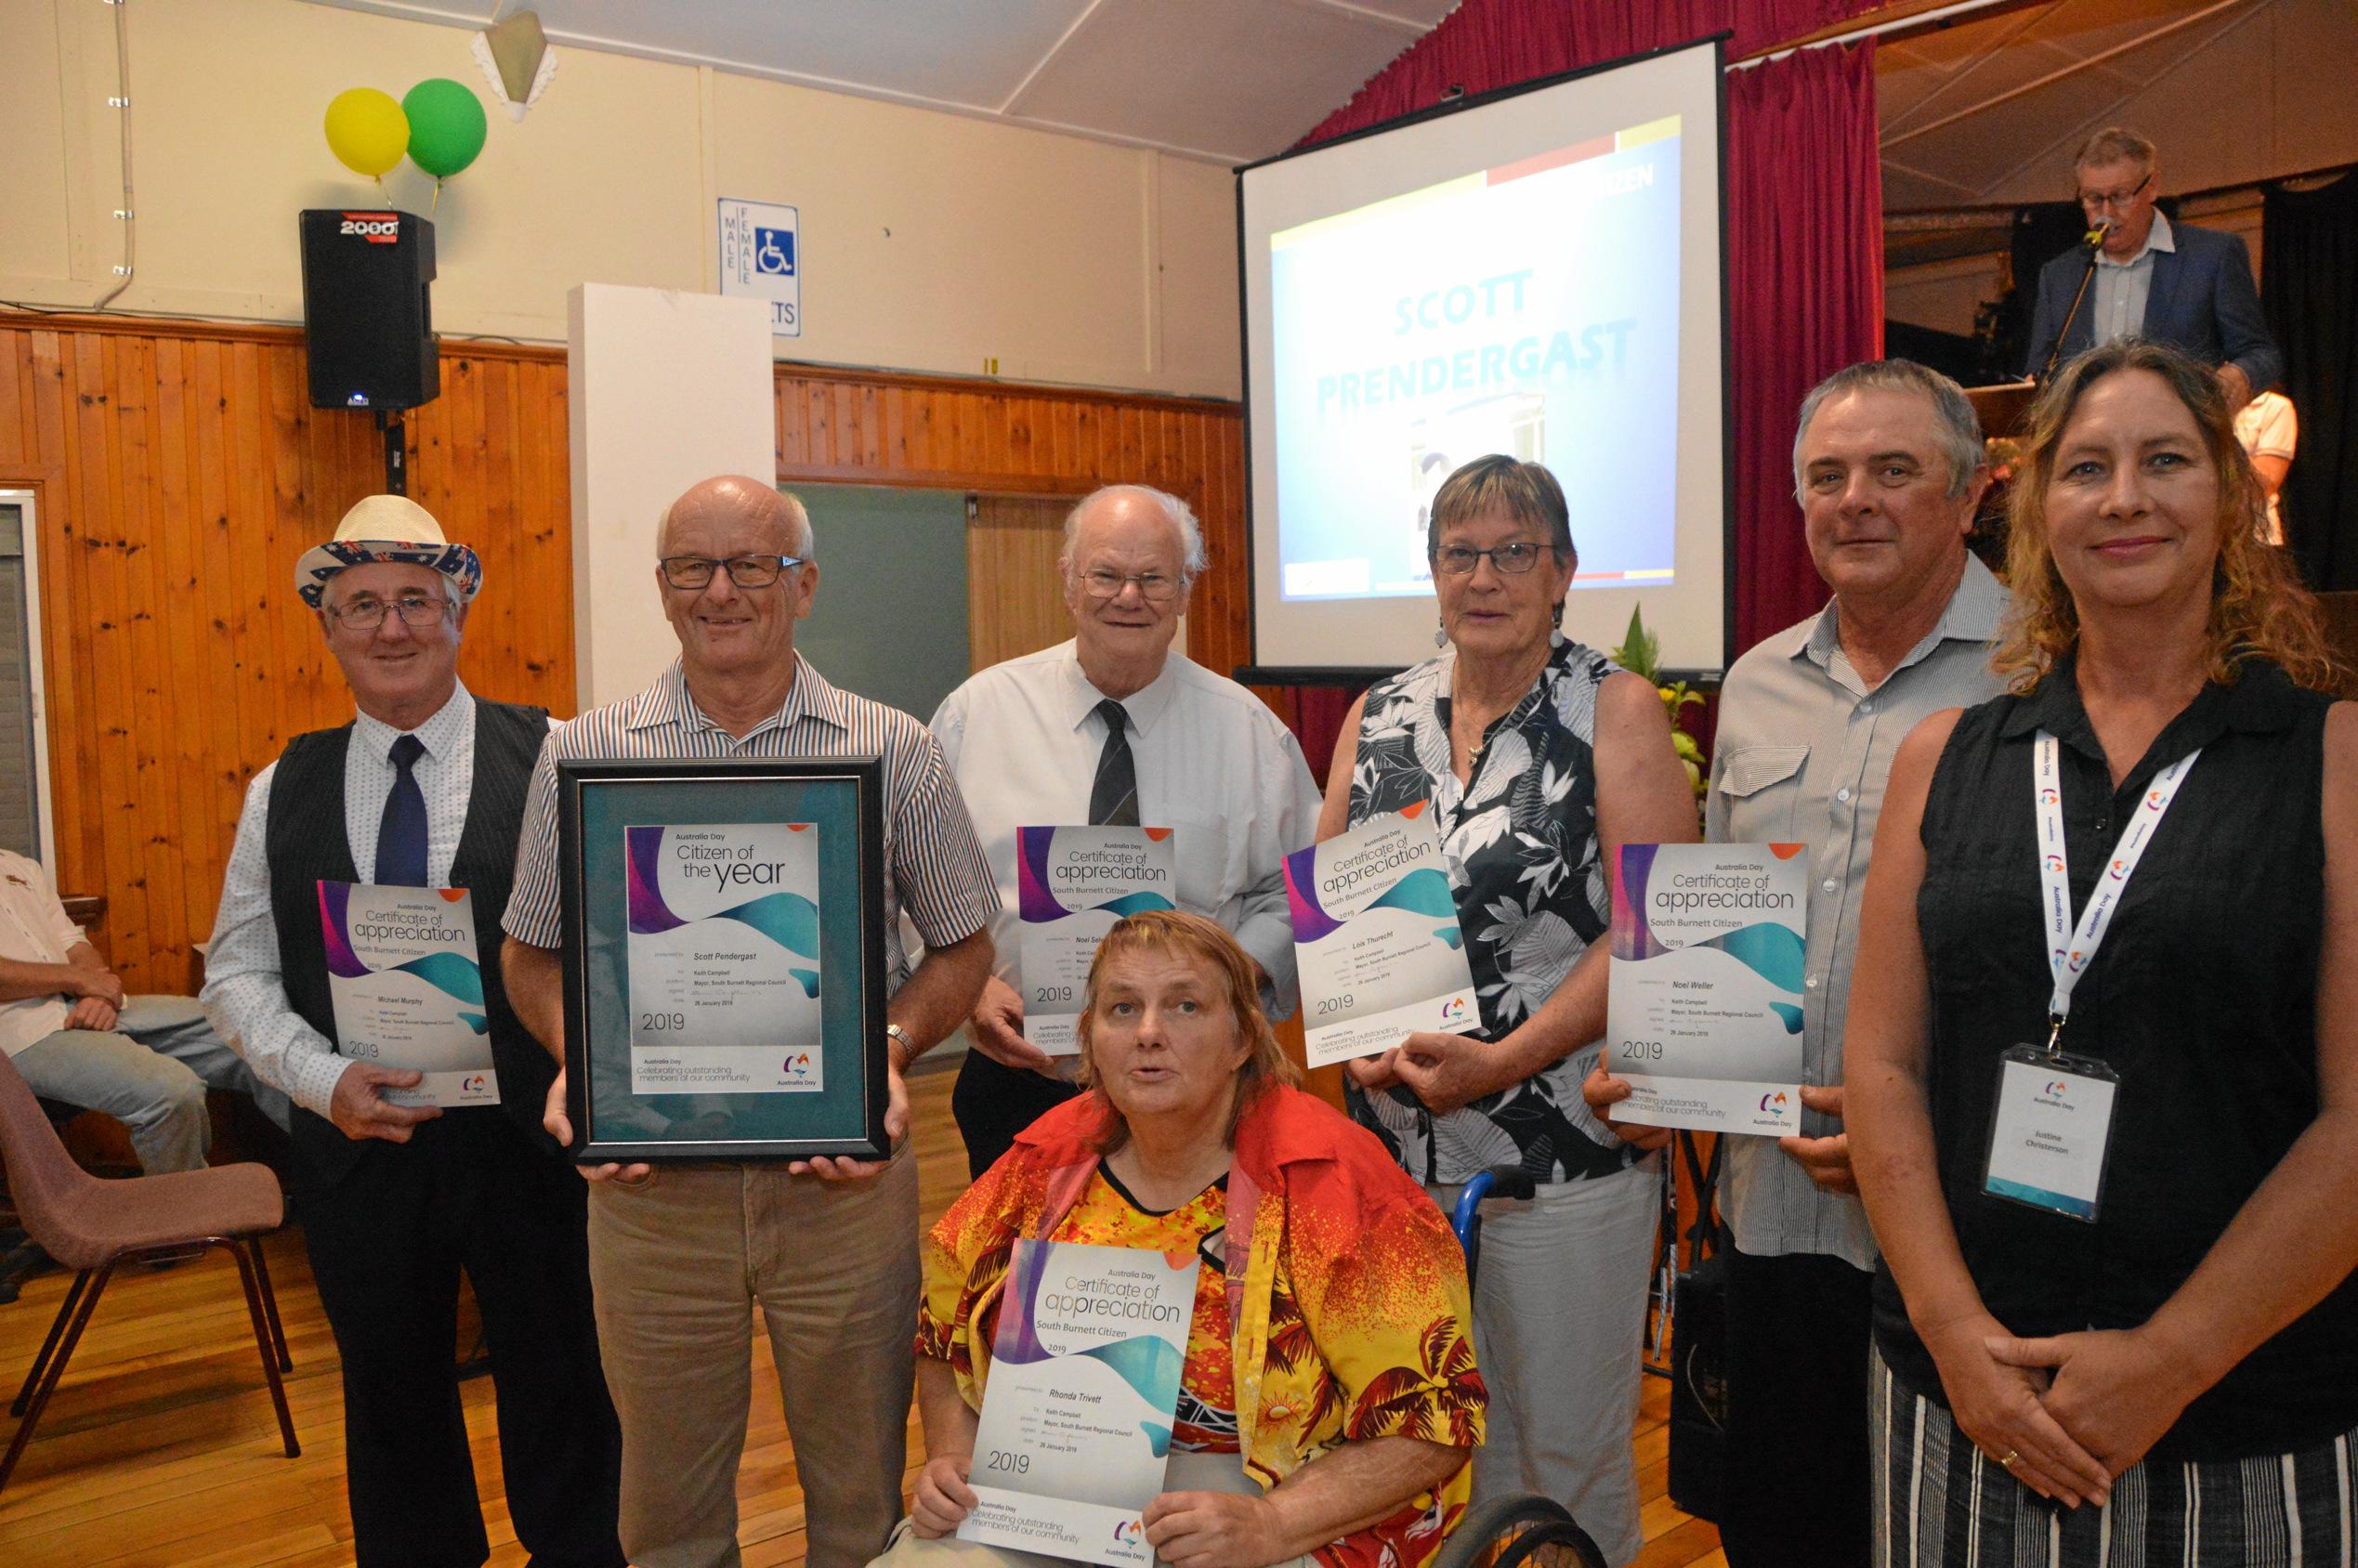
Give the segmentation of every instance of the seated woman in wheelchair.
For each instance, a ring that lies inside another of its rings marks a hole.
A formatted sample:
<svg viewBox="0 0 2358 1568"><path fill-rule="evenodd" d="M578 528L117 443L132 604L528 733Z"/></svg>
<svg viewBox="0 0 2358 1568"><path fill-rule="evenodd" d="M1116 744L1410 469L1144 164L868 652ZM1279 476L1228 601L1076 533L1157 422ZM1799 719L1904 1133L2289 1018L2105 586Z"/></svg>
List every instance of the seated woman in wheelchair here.
<svg viewBox="0 0 2358 1568"><path fill-rule="evenodd" d="M912 1514L882 1562L897 1568L1046 1561L954 1539L976 1498L968 1478L1001 1295L1017 1237L1197 1252L1201 1264L1163 1494L1143 1514L1146 1540L1173 1568L1259 1568L1272 1564L1422 1568L1465 1509L1487 1396L1474 1363L1464 1258L1440 1213L1369 1134L1301 1090L1257 1002L1252 961L1219 925L1189 913L1154 910L1123 920L1099 947L1080 1031L1086 1093L1041 1116L945 1216L929 1235L918 1339L918 1394L928 1458L916 1484Z"/></svg>

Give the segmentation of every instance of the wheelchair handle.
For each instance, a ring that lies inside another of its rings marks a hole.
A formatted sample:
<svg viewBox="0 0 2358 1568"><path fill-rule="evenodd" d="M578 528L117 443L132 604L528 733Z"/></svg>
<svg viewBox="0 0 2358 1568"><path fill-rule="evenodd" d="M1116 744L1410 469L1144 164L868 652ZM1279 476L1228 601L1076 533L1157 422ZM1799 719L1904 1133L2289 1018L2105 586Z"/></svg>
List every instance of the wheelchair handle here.
<svg viewBox="0 0 2358 1568"><path fill-rule="evenodd" d="M1452 1213L1452 1227L1463 1249L1471 1259L1476 1251L1480 1223L1479 1206L1486 1197L1494 1196L1526 1201L1534 1196L1535 1184L1531 1175L1519 1166L1496 1166L1476 1174L1467 1182Z"/></svg>

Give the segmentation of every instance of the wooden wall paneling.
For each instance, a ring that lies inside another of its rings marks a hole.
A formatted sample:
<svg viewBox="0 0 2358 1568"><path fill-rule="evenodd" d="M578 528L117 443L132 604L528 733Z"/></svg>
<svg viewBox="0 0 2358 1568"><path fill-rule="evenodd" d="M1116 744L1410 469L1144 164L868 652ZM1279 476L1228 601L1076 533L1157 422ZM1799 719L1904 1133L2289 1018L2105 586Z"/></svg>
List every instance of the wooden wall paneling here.
<svg viewBox="0 0 2358 1568"><path fill-rule="evenodd" d="M190 507L183 345L169 337L156 340L151 422L156 458L156 570L164 587L159 605L167 612L162 631L171 697L164 706L170 733L165 797L154 817L163 843L177 846L182 866L203 867L226 858L226 849L216 850L216 804L203 762L207 749L208 703L203 699L215 660L203 634L202 552L203 538ZM211 913L212 899L200 871L182 877L174 925L185 933Z"/></svg>
<svg viewBox="0 0 2358 1568"><path fill-rule="evenodd" d="M185 987L191 944L206 935L244 786L294 734L342 720L349 700L312 616L293 594L292 565L359 497L381 488L381 442L367 414L308 408L300 333L289 329L118 318L0 316L0 482L39 481L45 671L59 882L111 898L106 940L134 987ZM781 364L777 372L777 448L781 479L885 484L1022 498L1023 520L969 537L982 655L1003 658L1068 634L1053 566L1069 498L1107 481L1145 480L1186 496L1199 510L1215 559L1189 616L1191 650L1215 669L1240 658L1229 578L1241 584L1233 405L943 377ZM470 617L464 672L485 695L573 709L567 373L561 351L444 341L444 396L410 415L413 493L484 555L488 592Z"/></svg>
<svg viewBox="0 0 2358 1568"><path fill-rule="evenodd" d="M967 531L970 651L974 671L1059 643L1072 634L1055 564L1061 552L1066 502L987 495L975 497L975 514Z"/></svg>
<svg viewBox="0 0 2358 1568"><path fill-rule="evenodd" d="M123 337L111 341L117 362L110 376L109 404L119 456L116 473L123 533L120 544L125 599L124 631L132 677L129 748L133 788L131 851L140 864L150 911L151 946L160 961L177 966L187 956L183 890L187 861L169 825L176 781L168 763L171 718L164 689L172 673L158 634L158 616L178 601L157 571L162 558L162 526L149 423L156 374L155 342L150 338Z"/></svg>
<svg viewBox="0 0 2358 1568"><path fill-rule="evenodd" d="M349 701L310 614L293 594L293 562L360 496L381 487L381 444L366 415L308 408L299 333L189 322L0 315L0 484L36 483L57 881L70 891L106 894L111 907L101 939L132 988L183 989L195 979L191 945L207 934L244 784L295 733L341 720ZM457 536L477 543L504 595L469 626L469 678L506 698L571 706L569 451L562 355L444 345L447 397L415 414L415 490Z"/></svg>
<svg viewBox="0 0 2358 1568"><path fill-rule="evenodd" d="M11 476L29 467L36 442L32 431L30 412L33 399L33 377L25 333L0 330L0 472Z"/></svg>

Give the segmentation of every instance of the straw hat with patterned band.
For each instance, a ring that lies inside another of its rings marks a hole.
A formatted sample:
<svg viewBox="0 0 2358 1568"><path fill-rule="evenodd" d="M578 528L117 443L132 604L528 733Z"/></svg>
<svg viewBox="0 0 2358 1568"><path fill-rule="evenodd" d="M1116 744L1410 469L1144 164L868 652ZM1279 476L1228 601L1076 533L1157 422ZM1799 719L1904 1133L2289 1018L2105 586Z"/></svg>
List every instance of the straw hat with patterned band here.
<svg viewBox="0 0 2358 1568"><path fill-rule="evenodd" d="M295 584L304 603L315 609L321 608L328 582L346 568L375 562L412 564L430 568L455 581L462 604L472 600L481 584L481 565L476 552L465 544L447 542L437 519L422 506L401 495L377 494L365 497L343 516L332 542L308 550L296 563Z"/></svg>

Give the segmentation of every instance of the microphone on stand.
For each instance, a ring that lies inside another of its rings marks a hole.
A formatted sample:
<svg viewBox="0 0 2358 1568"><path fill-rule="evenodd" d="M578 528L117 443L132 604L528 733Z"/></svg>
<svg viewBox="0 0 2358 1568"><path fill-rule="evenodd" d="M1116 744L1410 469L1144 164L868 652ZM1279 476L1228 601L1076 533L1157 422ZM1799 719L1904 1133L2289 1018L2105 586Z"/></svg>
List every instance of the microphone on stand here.
<svg viewBox="0 0 2358 1568"><path fill-rule="evenodd" d="M2091 282L2103 242L2114 225L2110 218L2100 220L2084 234L2080 242L2087 254L2086 265L2075 296L2056 337L2055 344L2037 380L2043 384L2050 379L2060 354Z"/></svg>

